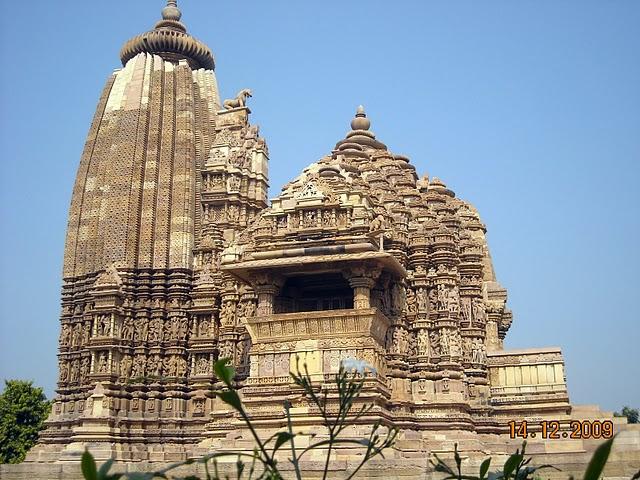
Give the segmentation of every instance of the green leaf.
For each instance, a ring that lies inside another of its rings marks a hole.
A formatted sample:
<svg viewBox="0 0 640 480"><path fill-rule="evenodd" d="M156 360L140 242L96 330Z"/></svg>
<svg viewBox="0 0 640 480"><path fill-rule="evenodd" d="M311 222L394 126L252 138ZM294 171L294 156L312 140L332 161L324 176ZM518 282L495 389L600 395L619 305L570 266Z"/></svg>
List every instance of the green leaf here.
<svg viewBox="0 0 640 480"><path fill-rule="evenodd" d="M289 441L295 437L295 435L288 432L278 432L276 435L276 439L273 450L274 453L285 443Z"/></svg>
<svg viewBox="0 0 640 480"><path fill-rule="evenodd" d="M103 464L101 466L97 473L97 479L100 480L105 480L107 476L107 474L111 467L114 462L114 459L109 459Z"/></svg>
<svg viewBox="0 0 640 480"><path fill-rule="evenodd" d="M86 449L82 456L81 461L81 470L85 480L97 480L97 470L95 461L93 456Z"/></svg>
<svg viewBox="0 0 640 480"><path fill-rule="evenodd" d="M483 461L480 467L479 475L479 479L482 480L484 479L489 469L491 461L491 457L490 457Z"/></svg>
<svg viewBox="0 0 640 480"><path fill-rule="evenodd" d="M516 453L510 456L507 460L504 465L503 472L503 478L508 479L516 468L519 465L523 458L522 455Z"/></svg>
<svg viewBox="0 0 640 480"><path fill-rule="evenodd" d="M242 412L242 404L240 398L235 390L228 390L217 393L217 394L220 399L237 410Z"/></svg>
<svg viewBox="0 0 640 480"><path fill-rule="evenodd" d="M214 369L216 376L228 386L230 387L232 380L235 375L235 371L233 367L228 364L230 360L225 358L219 360L214 363Z"/></svg>
<svg viewBox="0 0 640 480"><path fill-rule="evenodd" d="M598 480L601 475L609 456L615 436L614 437L600 445L596 450L588 466L584 476L584 480Z"/></svg>

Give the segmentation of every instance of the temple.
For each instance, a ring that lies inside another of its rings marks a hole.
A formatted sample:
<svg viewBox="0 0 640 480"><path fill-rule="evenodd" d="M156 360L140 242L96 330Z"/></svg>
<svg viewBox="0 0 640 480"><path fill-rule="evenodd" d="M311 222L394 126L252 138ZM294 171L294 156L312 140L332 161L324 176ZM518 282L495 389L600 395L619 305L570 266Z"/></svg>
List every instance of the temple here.
<svg viewBox="0 0 640 480"><path fill-rule="evenodd" d="M250 124L249 89L221 102L210 48L188 34L175 1L168 1L155 28L126 42L121 52L122 68L110 75L100 98L80 162L72 196L65 247L57 393L50 418L27 462L54 465L77 460L87 446L100 460L112 457L123 463L167 462L222 449L252 449L242 422L212 394L217 384L212 365L217 358L231 358L248 412L266 432L283 426L283 400L294 404L296 429L312 428L314 416L288 376L297 361L305 363L316 382L328 384L344 359L364 360L376 369L366 380L362 400L375 405L361 425L352 425L356 434L375 420L402 428L398 448L378 474L386 476L420 470L430 452L450 452L456 442L467 456L513 452L522 439L509 439L508 421L555 419L568 428L569 419L611 418L596 408L575 408L569 403L562 354L558 348L505 351L502 344L512 322L505 288L498 282L489 251L485 227L474 207L436 177L420 176L407 157L391 152L374 133L363 106L345 124L346 135L268 202L268 148L256 125ZM579 439L532 443L531 451L547 463L585 463L593 444ZM622 451L618 460L622 473L633 452ZM637 429L631 442L640 443Z"/></svg>

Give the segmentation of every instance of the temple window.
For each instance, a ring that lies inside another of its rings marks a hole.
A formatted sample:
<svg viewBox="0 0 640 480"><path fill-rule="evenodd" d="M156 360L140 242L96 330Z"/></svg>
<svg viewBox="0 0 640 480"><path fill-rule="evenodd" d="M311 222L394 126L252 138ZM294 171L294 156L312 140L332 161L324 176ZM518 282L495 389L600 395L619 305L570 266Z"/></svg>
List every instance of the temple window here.
<svg viewBox="0 0 640 480"><path fill-rule="evenodd" d="M353 309L353 290L345 278L339 272L310 275L303 275L288 278L282 288L274 303L274 313L287 313L328 310Z"/></svg>

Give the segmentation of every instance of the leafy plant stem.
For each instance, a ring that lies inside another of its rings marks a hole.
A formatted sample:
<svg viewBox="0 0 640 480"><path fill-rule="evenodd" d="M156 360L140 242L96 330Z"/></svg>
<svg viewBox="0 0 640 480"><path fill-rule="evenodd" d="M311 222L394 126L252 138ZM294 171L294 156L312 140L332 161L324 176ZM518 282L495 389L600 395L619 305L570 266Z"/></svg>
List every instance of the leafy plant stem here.
<svg viewBox="0 0 640 480"><path fill-rule="evenodd" d="M292 458L291 461L293 465L297 480L302 480L302 477L299 465L299 462L295 446L294 435L292 430L292 426L290 408L291 406L289 401L286 401L284 405L285 410L287 418L287 428L290 435L290 440Z"/></svg>

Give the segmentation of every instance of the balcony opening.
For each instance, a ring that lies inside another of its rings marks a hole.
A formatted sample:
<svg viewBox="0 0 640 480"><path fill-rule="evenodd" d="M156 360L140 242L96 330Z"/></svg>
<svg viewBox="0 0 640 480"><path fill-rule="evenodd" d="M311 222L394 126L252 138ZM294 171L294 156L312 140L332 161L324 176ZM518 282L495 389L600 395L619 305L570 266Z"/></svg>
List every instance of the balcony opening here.
<svg viewBox="0 0 640 480"><path fill-rule="evenodd" d="M274 308L274 313L288 313L344 309L353 309L353 290L340 272L311 275L289 277L283 286L279 295L275 297Z"/></svg>

